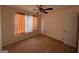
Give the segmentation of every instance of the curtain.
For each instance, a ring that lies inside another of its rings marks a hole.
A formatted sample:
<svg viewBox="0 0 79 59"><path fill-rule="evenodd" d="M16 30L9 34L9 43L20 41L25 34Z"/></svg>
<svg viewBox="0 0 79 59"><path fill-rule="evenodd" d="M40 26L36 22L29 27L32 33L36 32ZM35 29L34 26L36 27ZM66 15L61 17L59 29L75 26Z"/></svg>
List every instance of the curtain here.
<svg viewBox="0 0 79 59"><path fill-rule="evenodd" d="M33 16L33 31L38 30L38 17L37 16Z"/></svg>
<svg viewBox="0 0 79 59"><path fill-rule="evenodd" d="M25 15L17 13L16 14L16 31L17 35L18 33L22 33L25 32Z"/></svg>

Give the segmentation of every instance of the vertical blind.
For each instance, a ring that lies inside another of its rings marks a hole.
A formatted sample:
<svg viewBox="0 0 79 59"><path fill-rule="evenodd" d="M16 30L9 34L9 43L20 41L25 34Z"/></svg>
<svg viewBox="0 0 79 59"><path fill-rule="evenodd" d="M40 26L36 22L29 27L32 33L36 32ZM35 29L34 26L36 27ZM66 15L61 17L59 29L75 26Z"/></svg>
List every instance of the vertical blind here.
<svg viewBox="0 0 79 59"><path fill-rule="evenodd" d="M16 33L20 33L25 32L25 15L17 13L16 16Z"/></svg>
<svg viewBox="0 0 79 59"><path fill-rule="evenodd" d="M16 27L15 25L16 29L16 34L22 33L27 32L25 33L31 32L37 30L38 30L38 17L36 16L31 16L18 13L16 13Z"/></svg>
<svg viewBox="0 0 79 59"><path fill-rule="evenodd" d="M33 16L33 31L38 30L38 17L37 16Z"/></svg>

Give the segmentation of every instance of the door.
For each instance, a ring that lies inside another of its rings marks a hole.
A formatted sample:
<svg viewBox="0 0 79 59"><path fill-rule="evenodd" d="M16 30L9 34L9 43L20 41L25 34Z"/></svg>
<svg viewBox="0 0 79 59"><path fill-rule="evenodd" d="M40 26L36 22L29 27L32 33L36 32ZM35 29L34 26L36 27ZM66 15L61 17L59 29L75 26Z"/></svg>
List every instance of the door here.
<svg viewBox="0 0 79 59"><path fill-rule="evenodd" d="M78 15L77 13L66 13L64 17L64 43L73 47L77 47L77 27Z"/></svg>

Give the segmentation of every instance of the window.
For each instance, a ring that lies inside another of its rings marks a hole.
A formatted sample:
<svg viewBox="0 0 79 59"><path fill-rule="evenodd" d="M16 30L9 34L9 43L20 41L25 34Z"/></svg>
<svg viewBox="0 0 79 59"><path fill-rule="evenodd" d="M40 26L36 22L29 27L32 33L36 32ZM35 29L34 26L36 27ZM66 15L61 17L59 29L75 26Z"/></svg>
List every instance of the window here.
<svg viewBox="0 0 79 59"><path fill-rule="evenodd" d="M25 15L20 13L16 13L16 22L15 20L16 23L15 28L16 26L15 30L16 34L24 33L28 33L33 31L38 30L38 17L36 16Z"/></svg>
<svg viewBox="0 0 79 59"><path fill-rule="evenodd" d="M25 27L24 29L25 25L25 15L17 13L16 14L16 34L22 33L25 32Z"/></svg>
<svg viewBox="0 0 79 59"><path fill-rule="evenodd" d="M32 32L33 28L32 27L33 17L31 16L25 16L25 32Z"/></svg>
<svg viewBox="0 0 79 59"><path fill-rule="evenodd" d="M38 17L37 16L33 16L33 31L38 30Z"/></svg>

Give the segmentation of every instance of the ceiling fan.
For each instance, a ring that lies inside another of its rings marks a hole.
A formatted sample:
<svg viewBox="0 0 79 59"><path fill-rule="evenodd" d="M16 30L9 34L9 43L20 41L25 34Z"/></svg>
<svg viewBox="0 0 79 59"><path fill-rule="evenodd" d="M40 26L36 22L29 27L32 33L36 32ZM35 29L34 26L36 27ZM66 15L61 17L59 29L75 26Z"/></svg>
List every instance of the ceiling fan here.
<svg viewBox="0 0 79 59"><path fill-rule="evenodd" d="M48 14L47 10L48 11L49 10L53 10L53 8L43 8L42 5L39 5L37 6L38 10L34 9L33 10L38 12L35 14L39 14L43 13Z"/></svg>

